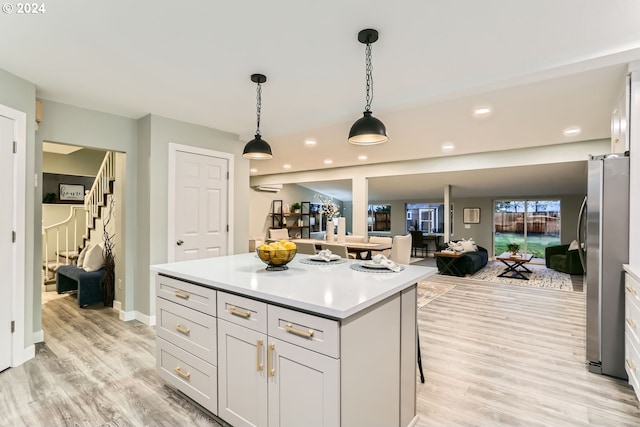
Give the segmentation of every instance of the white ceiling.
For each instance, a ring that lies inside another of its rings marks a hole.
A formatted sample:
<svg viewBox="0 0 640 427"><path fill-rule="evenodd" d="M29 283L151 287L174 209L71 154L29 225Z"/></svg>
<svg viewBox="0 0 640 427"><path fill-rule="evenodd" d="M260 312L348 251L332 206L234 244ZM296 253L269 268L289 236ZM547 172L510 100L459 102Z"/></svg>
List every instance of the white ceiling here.
<svg viewBox="0 0 640 427"><path fill-rule="evenodd" d="M248 76L259 71L269 77L263 88L261 134L273 147L273 160L251 162L258 175L282 173L285 162L295 171L549 145L608 137L610 112L622 85L627 62L640 59L640 2L634 0L582 1L515 2L508 0L410 0L395 2L384 0L327 0L320 2L285 0L267 2L254 0L173 2L148 0L71 0L46 4L46 13L36 15L3 14L0 27L0 67L36 84L38 97L134 118L151 113L239 134L241 147L255 132L255 87ZM386 124L391 139L385 145L355 148L346 141L349 128L364 109L364 46L357 41L357 31L369 27L378 29L381 39L373 45L375 92L372 110ZM482 120L471 118L472 107L491 104L495 113ZM563 128L580 125L583 133L570 139L562 135ZM443 153L439 148L444 141L456 144L453 153ZM305 137L318 140L314 149L303 145ZM368 156L366 162L356 159L361 153ZM334 163L327 167L322 161L330 158ZM461 192L466 183L458 182ZM446 179L457 182L453 174Z"/></svg>

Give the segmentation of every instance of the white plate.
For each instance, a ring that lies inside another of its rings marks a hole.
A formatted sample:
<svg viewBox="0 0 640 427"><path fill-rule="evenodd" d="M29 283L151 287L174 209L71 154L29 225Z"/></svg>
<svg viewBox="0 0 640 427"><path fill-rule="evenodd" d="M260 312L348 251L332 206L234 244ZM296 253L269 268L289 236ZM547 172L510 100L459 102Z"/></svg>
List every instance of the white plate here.
<svg viewBox="0 0 640 427"><path fill-rule="evenodd" d="M331 254L330 256L330 260L328 261L335 261L340 259L341 258L340 255L335 254ZM327 262L324 258L316 256L310 256L309 259L316 261L323 261Z"/></svg>
<svg viewBox="0 0 640 427"><path fill-rule="evenodd" d="M377 263L371 262L366 262L361 264L363 267L375 269L386 269L387 267L385 265Z"/></svg>

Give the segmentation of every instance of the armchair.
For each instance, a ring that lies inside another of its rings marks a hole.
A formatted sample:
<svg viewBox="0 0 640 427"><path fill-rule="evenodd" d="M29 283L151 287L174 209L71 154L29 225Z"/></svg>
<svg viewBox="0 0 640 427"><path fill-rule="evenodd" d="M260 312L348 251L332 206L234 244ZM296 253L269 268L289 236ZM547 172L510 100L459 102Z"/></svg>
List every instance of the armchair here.
<svg viewBox="0 0 640 427"><path fill-rule="evenodd" d="M545 261L546 267L562 272L570 274L575 274L579 275L585 273L579 258L578 249L569 250L570 245L566 244L564 245L545 247Z"/></svg>

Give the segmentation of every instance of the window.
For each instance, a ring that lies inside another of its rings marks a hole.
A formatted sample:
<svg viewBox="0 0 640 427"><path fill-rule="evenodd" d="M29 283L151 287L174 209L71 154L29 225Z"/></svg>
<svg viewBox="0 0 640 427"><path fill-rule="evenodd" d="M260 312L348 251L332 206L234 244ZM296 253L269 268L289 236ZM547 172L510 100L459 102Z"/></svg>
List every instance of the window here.
<svg viewBox="0 0 640 427"><path fill-rule="evenodd" d="M445 211L443 203L417 203L415 204L407 204L406 207L406 231L418 230L430 233L444 233L444 225Z"/></svg>
<svg viewBox="0 0 640 427"><path fill-rule="evenodd" d="M537 258L543 258L546 246L560 245L560 200L503 200L494 202L494 254L499 255L507 250L508 243L519 243L521 252L533 254Z"/></svg>
<svg viewBox="0 0 640 427"><path fill-rule="evenodd" d="M373 232L378 231L387 232L391 231L391 205L368 205L368 228L369 232Z"/></svg>

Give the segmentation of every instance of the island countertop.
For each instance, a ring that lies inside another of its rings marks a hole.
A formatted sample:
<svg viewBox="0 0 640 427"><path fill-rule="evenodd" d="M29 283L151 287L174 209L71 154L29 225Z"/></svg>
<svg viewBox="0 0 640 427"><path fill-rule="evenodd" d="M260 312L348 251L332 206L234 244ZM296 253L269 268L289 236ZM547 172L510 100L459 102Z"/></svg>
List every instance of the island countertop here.
<svg viewBox="0 0 640 427"><path fill-rule="evenodd" d="M405 266L402 272L363 272L350 269L351 264L363 261L350 260L339 264L315 265L304 264L299 261L310 256L298 253L288 265L289 269L282 271L266 271L266 265L253 253L152 265L151 271L213 288L243 295L336 319L344 319L422 280L435 272L435 268L419 266Z"/></svg>

